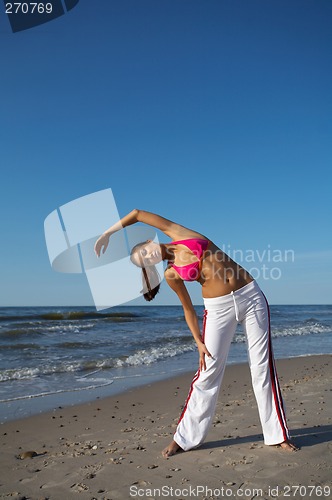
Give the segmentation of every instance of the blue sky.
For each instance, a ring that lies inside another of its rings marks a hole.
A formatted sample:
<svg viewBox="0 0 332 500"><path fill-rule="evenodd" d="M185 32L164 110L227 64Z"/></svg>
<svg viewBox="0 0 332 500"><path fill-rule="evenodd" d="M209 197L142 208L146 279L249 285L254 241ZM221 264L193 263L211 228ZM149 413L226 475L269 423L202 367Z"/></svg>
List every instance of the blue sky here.
<svg viewBox="0 0 332 500"><path fill-rule="evenodd" d="M332 63L332 3L327 0L207 0L124 0L120 2L80 0L78 6L58 19L35 28L13 34L4 11L0 15L1 93L2 97L0 147L1 169L1 272L0 306L93 304L85 276L55 273L50 266L45 244L43 222L50 212L73 199L111 187L121 216L136 207L158 213L203 233L220 245L247 256L249 250L256 252L255 261L242 263L248 268L259 268L257 279L272 304L303 304L332 303L331 173ZM267 249L282 252L292 249L295 259L276 263L258 257ZM178 303L164 284L155 304ZM194 302L201 303L199 285L189 284ZM281 273L277 280L270 273L277 266ZM268 268L263 277L262 264Z"/></svg>

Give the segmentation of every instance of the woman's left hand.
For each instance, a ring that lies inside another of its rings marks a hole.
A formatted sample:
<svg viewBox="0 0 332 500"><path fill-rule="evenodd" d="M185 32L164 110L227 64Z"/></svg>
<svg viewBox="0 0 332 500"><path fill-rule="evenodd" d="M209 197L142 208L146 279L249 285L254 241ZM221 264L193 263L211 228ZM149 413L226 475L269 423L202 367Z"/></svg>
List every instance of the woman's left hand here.
<svg viewBox="0 0 332 500"><path fill-rule="evenodd" d="M199 369L203 371L207 369L206 368L205 356L207 356L210 358L212 358L212 356L208 350L207 349L204 343L200 343L198 344L199 356Z"/></svg>
<svg viewBox="0 0 332 500"><path fill-rule="evenodd" d="M104 254L107 248L109 243L110 235L106 233L105 233L101 235L96 242L94 248L95 254L98 256L96 257L100 257L102 251L103 255Z"/></svg>

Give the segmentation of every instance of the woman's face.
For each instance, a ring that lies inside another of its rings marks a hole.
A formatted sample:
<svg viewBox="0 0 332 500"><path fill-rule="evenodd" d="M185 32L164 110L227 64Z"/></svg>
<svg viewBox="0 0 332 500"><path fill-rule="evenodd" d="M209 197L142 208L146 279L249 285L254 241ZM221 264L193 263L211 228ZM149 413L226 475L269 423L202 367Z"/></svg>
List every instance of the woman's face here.
<svg viewBox="0 0 332 500"><path fill-rule="evenodd" d="M160 245L149 239L147 242L139 247L135 253L135 260L137 264L141 267L146 267L158 264L162 260L162 256L161 249Z"/></svg>

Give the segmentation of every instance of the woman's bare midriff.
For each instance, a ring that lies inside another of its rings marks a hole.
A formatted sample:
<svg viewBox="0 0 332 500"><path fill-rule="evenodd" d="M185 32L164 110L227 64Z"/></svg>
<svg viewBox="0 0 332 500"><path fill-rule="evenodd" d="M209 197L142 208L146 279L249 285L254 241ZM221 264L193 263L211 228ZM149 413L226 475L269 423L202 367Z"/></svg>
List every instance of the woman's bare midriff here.
<svg viewBox="0 0 332 500"><path fill-rule="evenodd" d="M252 276L243 268L235 262L226 254L211 242L202 259L200 278L198 281L202 284L202 294L204 298L211 298L226 295L241 288L247 284L253 281Z"/></svg>

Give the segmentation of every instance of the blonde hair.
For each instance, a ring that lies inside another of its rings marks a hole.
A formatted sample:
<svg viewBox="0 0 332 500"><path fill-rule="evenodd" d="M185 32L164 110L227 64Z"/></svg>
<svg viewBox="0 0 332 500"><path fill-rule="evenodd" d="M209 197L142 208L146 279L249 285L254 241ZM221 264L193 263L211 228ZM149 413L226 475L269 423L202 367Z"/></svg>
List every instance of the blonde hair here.
<svg viewBox="0 0 332 500"><path fill-rule="evenodd" d="M134 255L138 255L138 257L140 264L144 264L143 263L142 259L138 252L141 246L145 245L147 243L145 242L136 245L132 248L130 257L132 262L137 266L141 268L141 276L143 289L141 291L145 300L149 301L153 300L159 291L160 287L160 281L161 281L159 273L154 265L144 267L143 265L138 265L134 258Z"/></svg>

